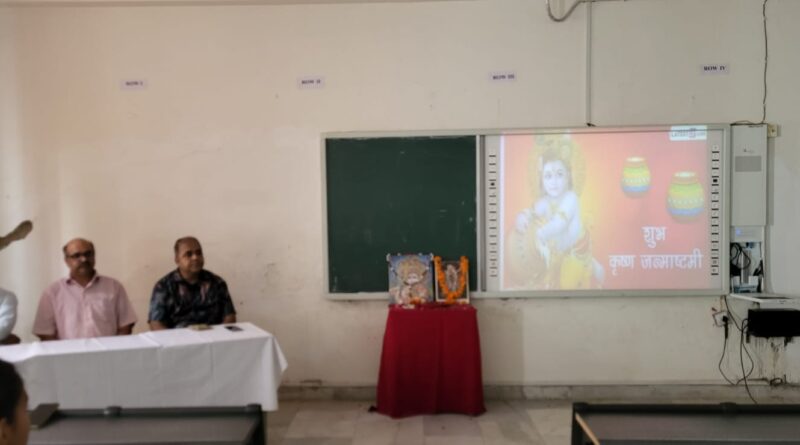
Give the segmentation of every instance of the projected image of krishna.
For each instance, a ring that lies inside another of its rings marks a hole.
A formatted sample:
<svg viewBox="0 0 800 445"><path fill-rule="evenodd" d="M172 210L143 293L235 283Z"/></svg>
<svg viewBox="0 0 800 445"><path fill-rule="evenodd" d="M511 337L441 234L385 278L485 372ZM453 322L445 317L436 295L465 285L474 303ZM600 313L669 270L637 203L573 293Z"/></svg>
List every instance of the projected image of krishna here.
<svg viewBox="0 0 800 445"><path fill-rule="evenodd" d="M517 215L507 239L507 263L509 270L509 284L511 288L552 290L565 289L585 289L601 287L604 276L603 267L592 257L590 235L582 220L579 195L585 178L585 163L580 149L569 136L537 136L534 149L530 153L528 165L528 179L535 199L531 207L525 209Z"/></svg>

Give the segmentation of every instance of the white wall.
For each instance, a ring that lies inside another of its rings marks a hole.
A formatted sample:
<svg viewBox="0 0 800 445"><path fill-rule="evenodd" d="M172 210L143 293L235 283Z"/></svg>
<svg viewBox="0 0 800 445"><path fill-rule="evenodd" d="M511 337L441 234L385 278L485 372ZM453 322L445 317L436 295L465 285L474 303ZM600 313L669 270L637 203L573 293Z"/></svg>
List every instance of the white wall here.
<svg viewBox="0 0 800 445"><path fill-rule="evenodd" d="M28 340L38 296L46 284L64 274L59 248L69 237L84 236L96 241L99 271L122 280L133 300L143 327L152 284L172 267L171 243L177 237L193 233L204 243L208 267L228 280L241 320L252 321L277 335L290 364L285 382L295 384L317 379L328 385L375 384L386 310L384 301L334 302L325 300L320 133L338 131L381 131L580 126L584 123L585 6L562 24L550 22L540 1L491 0L465 2L266 6L184 6L0 7L0 232L26 217L37 224L31 237L0 254L0 282L21 297L19 333ZM761 120L763 44L760 0L641 0L594 4L592 121L599 126ZM694 382L721 382L716 366L722 346L722 331L711 327L710 308L720 303L714 298L645 298L478 301L486 383L502 384ZM800 2L793 0L768 1L770 43L768 121L781 124L781 135L771 148L769 273L772 290L800 294L793 260L800 244L793 231L800 221L796 196L800 193L800 119L797 80ZM759 375L797 374L792 345L771 355L769 345L759 344L764 356ZM520 78L511 84L489 84L488 72L512 68ZM324 75L324 89L299 90L295 80L302 75ZM729 63L732 72L725 76L700 76L701 63ZM146 79L146 89L124 92L118 85L124 79Z"/></svg>

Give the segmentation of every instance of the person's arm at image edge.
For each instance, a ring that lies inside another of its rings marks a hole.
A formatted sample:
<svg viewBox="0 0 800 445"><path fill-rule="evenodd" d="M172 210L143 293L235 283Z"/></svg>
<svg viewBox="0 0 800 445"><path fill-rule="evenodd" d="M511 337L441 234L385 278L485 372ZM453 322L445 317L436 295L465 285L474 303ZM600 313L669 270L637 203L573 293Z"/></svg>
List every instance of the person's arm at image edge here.
<svg viewBox="0 0 800 445"><path fill-rule="evenodd" d="M8 292L5 298L0 297L0 340L4 339L10 335L16 323L17 315L17 301L16 296L12 293ZM0 290L1 293L6 291Z"/></svg>

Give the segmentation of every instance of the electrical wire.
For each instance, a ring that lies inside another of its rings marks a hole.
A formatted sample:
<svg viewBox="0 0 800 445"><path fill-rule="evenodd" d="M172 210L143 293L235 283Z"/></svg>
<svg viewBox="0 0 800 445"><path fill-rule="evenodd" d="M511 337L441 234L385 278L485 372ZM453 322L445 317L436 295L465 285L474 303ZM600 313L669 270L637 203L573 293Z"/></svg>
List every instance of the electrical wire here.
<svg viewBox="0 0 800 445"><path fill-rule="evenodd" d="M550 0L545 0L546 4L547 12L550 19L556 22L562 22L566 20L574 11L581 3L593 3L603 1L628 1L626 0L576 0L562 17L557 17L553 14L552 9L550 4Z"/></svg>
<svg viewBox="0 0 800 445"><path fill-rule="evenodd" d="M732 385L737 386L751 376L754 369L755 364L751 354L746 346L744 346L743 341L745 334L744 323L746 319L743 320L741 325L737 322L736 317L729 304L727 295L724 295L724 300L725 308L731 321L740 333L740 340L742 344L740 344L740 360L742 363L742 376ZM750 369L745 372L743 362L744 358L742 352L747 356L750 364ZM722 357L718 366L721 367Z"/></svg>
<svg viewBox="0 0 800 445"><path fill-rule="evenodd" d="M743 370L743 376L736 381L736 386L743 382L747 382L748 379L752 381L750 378L754 370L754 361L748 350L746 346L742 348L747 356L750 364L750 369L745 372ZM743 361L743 357L741 355L741 348L740 350L740 361Z"/></svg>
<svg viewBox="0 0 800 445"><path fill-rule="evenodd" d="M753 396L750 390L747 379L749 375L745 371L744 359L743 358L742 349L747 349L744 346L744 329L748 323L748 319L746 318L742 320L742 327L743 329L740 336L740 360L744 383L747 394L754 404L759 404ZM751 359L751 363L753 363L751 357L747 356ZM751 367L750 374L754 366Z"/></svg>
<svg viewBox="0 0 800 445"><path fill-rule="evenodd" d="M740 362L742 373L742 377L735 382L734 386L738 386L738 384L744 382L747 394L754 403L759 404L752 395L748 383L748 379L754 371L755 363L748 349L744 344L744 340L746 333L746 327L748 322L747 318L742 319L740 325L736 320L735 316L728 303L727 295L724 296L725 307L731 320L740 333L740 346L739 350ZM745 372L744 356L746 355L750 363L750 369Z"/></svg>
<svg viewBox="0 0 800 445"><path fill-rule="evenodd" d="M552 11L551 5L549 0L545 0L547 8L548 15L550 19L556 22L562 22L568 18L573 12L579 4L587 2L587 0L576 0L564 15L560 18L555 16Z"/></svg>
<svg viewBox="0 0 800 445"><path fill-rule="evenodd" d="M763 292L764 277L763 268L763 257L759 262L759 263L754 270L752 274L754 276L758 277L758 283L757 290L759 293Z"/></svg>
<svg viewBox="0 0 800 445"><path fill-rule="evenodd" d="M735 243L733 243L730 247L730 261L731 265L736 266L738 269L738 259L741 253L741 248L739 244Z"/></svg>
<svg viewBox="0 0 800 445"><path fill-rule="evenodd" d="M726 353L728 339L728 335L727 326L725 326L725 330L726 330L724 338L722 353L718 363L718 367L719 371L722 376L730 385L734 386L737 384L728 377L725 373L722 368L722 364Z"/></svg>
<svg viewBox="0 0 800 445"><path fill-rule="evenodd" d="M759 292L764 292L766 288L766 279L764 263L763 243L759 243L759 258L760 258L758 266L754 269L753 274L755 276L760 276L759 282L758 289Z"/></svg>
<svg viewBox="0 0 800 445"><path fill-rule="evenodd" d="M752 261L749 255L746 251L741 245L737 243L732 243L730 250L730 262L734 269L738 271L748 269L751 265ZM739 264L739 259L741 257L743 258L741 267Z"/></svg>
<svg viewBox="0 0 800 445"><path fill-rule="evenodd" d="M767 88L768 56L769 56L768 47L767 19L766 14L766 7L768 0L763 0L762 7L762 16L764 40L764 57L763 80L762 114L762 118L760 122L756 123L749 120L741 120L733 122L732 125L741 124L748 124L752 125L759 124L766 124L766 114Z"/></svg>

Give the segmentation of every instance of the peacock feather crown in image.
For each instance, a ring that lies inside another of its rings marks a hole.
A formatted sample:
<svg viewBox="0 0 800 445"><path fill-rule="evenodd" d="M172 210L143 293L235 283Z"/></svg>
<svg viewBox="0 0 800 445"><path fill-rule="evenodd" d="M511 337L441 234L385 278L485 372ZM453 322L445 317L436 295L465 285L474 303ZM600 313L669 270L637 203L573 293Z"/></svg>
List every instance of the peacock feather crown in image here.
<svg viewBox="0 0 800 445"><path fill-rule="evenodd" d="M534 146L529 155L528 166L528 180L531 194L535 199L542 195L542 173L545 163L555 161L561 161L569 172L569 188L580 196L586 177L586 162L582 151L570 135L559 134L557 135L536 135L534 141Z"/></svg>

